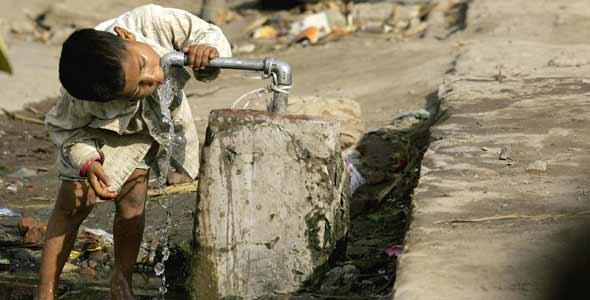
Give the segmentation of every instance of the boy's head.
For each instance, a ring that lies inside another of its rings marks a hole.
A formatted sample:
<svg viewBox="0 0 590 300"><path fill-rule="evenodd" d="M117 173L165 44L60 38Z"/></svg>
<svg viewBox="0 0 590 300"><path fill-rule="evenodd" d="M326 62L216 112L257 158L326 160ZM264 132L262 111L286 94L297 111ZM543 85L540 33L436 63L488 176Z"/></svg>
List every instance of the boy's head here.
<svg viewBox="0 0 590 300"><path fill-rule="evenodd" d="M159 63L161 57L149 46L136 40L134 34L120 27L115 27L116 35L108 32L91 29L84 29L76 31L64 42L60 59L59 70L60 81L64 88L73 96L82 100L103 102L118 99L140 99L153 93L157 87L164 79L164 75Z"/></svg>

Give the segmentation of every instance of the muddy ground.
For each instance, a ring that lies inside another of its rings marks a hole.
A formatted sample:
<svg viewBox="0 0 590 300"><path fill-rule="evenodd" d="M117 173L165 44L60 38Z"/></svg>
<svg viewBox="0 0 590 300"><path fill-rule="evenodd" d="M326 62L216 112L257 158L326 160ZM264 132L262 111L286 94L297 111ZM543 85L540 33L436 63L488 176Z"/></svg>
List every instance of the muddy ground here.
<svg viewBox="0 0 590 300"><path fill-rule="evenodd" d="M370 130L388 127L395 117L433 105L433 98L444 74L450 67L455 52L464 45L456 34L442 39L426 33L402 39L387 33L357 32L337 40L306 47L298 45L276 49L268 42L259 43L256 51L240 56L253 57L277 56L285 59L293 65L295 77L294 95L314 95L322 97L345 97L361 103L363 121ZM0 115L0 207L43 221L48 219L60 183L55 175L54 161L55 150L44 127L34 122L19 120L20 115L40 120L56 98L59 86L56 73L59 44L41 42L26 36L11 33L10 25L27 21L23 14L42 15L49 7L42 1L34 1L24 4L15 2L11 5L0 4L3 31L7 33L17 72L13 77L0 76L0 107L14 112ZM295 295L293 299L350 299L389 298L395 278L396 256L403 241L408 220L412 190L418 178L421 155L425 145L421 142L412 144L415 161L403 170L397 185L379 204L356 214L353 218L346 253L331 265L332 270L319 282ZM0 221L0 254L1 264L0 285L5 292L2 299L30 299L35 285L41 243L25 244L21 233L16 226L19 217L1 216ZM108 293L108 275L112 261L109 257L113 248L106 245L98 251L86 251L89 246L81 241L77 246L82 253L81 258L73 259L70 268L62 277L63 283L60 287L61 299L104 299ZM212 109L229 107L238 96L265 83L258 80L248 80L242 72L228 71L217 82L206 84L192 81L186 89L200 135L204 136L208 114ZM168 299L186 299L183 283L189 264L187 254L190 248L194 204L196 196L193 192L172 195L172 217L174 222L171 234L173 254L168 267L176 273L168 273L171 293ZM88 6L79 1L58 1L69 10L78 10L78 16L67 15L70 21L83 20L80 24L90 23L113 16L145 1L112 1ZM149 197L147 208L147 223L141 255L148 257L166 216L160 205L162 197ZM138 294L148 300L157 293L158 282L150 263L140 262L134 278ZM98 204L82 226L110 231L114 210L112 203ZM224 29L236 46L250 43L250 37L239 34L241 26L259 13L248 8L242 21L225 25ZM180 1L174 6L198 10L191 1ZM32 176L10 176L22 168L34 171ZM398 134L412 136L411 131ZM171 1L159 1L169 5Z"/></svg>

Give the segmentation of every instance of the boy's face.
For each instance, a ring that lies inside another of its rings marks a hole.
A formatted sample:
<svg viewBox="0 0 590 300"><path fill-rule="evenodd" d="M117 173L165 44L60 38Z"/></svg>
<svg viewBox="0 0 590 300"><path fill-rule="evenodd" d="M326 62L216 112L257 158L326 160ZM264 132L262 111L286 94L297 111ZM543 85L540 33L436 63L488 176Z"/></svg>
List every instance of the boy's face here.
<svg viewBox="0 0 590 300"><path fill-rule="evenodd" d="M141 99L155 92L157 86L164 81L164 74L160 64L160 57L149 45L135 41L135 36L131 33L117 26L115 30L119 37L125 40L125 45L128 53L122 63L122 65L125 75L125 86L123 92L123 97L133 100Z"/></svg>

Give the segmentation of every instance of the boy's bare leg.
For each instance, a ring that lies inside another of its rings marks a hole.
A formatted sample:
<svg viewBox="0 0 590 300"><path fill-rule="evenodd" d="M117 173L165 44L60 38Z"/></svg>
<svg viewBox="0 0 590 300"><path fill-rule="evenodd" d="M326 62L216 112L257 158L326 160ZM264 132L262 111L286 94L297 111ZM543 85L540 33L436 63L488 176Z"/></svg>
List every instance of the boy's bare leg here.
<svg viewBox="0 0 590 300"><path fill-rule="evenodd" d="M75 242L79 226L91 211L95 203L96 198L93 191L86 182L63 181L59 191L57 200L52 214L49 220L47 231L45 244L41 261L40 276L40 284L38 290L38 299L43 300L53 300L55 296L58 280L64 265Z"/></svg>
<svg viewBox="0 0 590 300"><path fill-rule="evenodd" d="M111 295L113 300L126 299L133 299L132 288L132 274L142 240L145 218L145 201L147 196L148 178L148 170L136 169L122 188L116 201L116 214L113 227L115 250L115 265L113 271L111 283Z"/></svg>

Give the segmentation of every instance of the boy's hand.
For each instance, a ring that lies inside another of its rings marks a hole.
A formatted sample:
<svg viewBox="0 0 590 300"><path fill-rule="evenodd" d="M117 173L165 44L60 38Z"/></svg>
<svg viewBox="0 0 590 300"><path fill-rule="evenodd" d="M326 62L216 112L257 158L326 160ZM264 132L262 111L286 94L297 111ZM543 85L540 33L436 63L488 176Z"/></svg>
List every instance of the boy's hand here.
<svg viewBox="0 0 590 300"><path fill-rule="evenodd" d="M101 163L96 161L92 163L86 174L89 181L90 186L101 199L106 200L111 200L116 198L118 194L116 192L112 192L107 189L108 186L110 186L110 181L108 177L105 173Z"/></svg>
<svg viewBox="0 0 590 300"><path fill-rule="evenodd" d="M182 50L187 54L188 66L190 66L195 70L202 70L206 68L209 62L209 60L219 56L219 52L213 47L205 45L192 45L194 46L186 47Z"/></svg>

